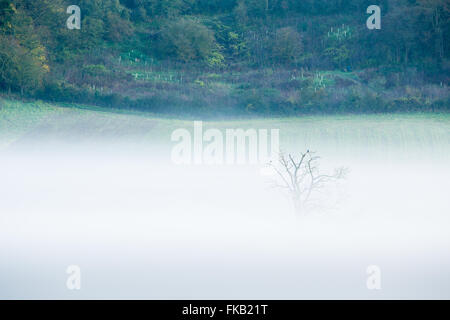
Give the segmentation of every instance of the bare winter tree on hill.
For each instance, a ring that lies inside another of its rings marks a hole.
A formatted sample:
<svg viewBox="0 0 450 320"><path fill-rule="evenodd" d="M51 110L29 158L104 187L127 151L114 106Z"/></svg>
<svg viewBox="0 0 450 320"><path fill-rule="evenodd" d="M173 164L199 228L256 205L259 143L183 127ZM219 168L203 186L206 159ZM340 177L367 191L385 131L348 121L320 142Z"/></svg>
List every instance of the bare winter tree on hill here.
<svg viewBox="0 0 450 320"><path fill-rule="evenodd" d="M270 162L270 165L278 175L278 179L274 182L274 186L286 190L292 200L296 214L301 215L305 213L306 206L311 201L311 196L330 182L345 178L348 169L342 167L335 169L332 174L322 174L319 169L318 163L319 157L314 155L314 153L308 150L304 153L302 153L297 158L290 154L286 156L283 152L279 154L278 164Z"/></svg>

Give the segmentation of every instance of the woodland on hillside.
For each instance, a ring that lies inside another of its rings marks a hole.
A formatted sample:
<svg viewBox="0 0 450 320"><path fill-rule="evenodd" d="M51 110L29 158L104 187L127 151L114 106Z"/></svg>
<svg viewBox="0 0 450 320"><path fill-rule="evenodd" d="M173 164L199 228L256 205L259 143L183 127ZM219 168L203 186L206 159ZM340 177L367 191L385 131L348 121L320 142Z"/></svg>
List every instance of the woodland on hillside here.
<svg viewBox="0 0 450 320"><path fill-rule="evenodd" d="M308 113L428 111L448 111L449 107L450 53L450 3L445 0L383 0L379 2L355 0L73 0L0 0L0 94L27 99L96 105L111 108L134 109L158 113L216 115L244 114L255 115L294 115ZM366 25L368 6L373 4L381 7L381 30L369 30ZM66 11L70 4L81 8L81 29L71 30L65 26L69 15Z"/></svg>

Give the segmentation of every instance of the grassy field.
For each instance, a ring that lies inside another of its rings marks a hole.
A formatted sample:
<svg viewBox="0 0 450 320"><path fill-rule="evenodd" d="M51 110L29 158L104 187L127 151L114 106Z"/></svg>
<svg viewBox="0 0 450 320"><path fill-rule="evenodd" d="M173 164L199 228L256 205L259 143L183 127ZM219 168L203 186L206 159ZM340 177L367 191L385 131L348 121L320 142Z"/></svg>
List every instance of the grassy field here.
<svg viewBox="0 0 450 320"><path fill-rule="evenodd" d="M415 113L410 114L345 115L337 116L310 116L290 118L242 119L218 121L204 121L204 128L216 128L222 130L229 128L251 128L280 129L280 143L283 149L298 149L309 148L343 154L365 153L364 150L373 149L386 154L407 150L409 155L422 155L448 157L450 146L450 114ZM5 149L10 145L33 139L38 140L48 138L69 142L102 139L111 139L115 141L130 141L151 144L171 145L170 134L175 128L185 128L193 131L192 119L186 120L163 118L147 113L116 111L80 106L66 105L62 106L39 102L23 102L0 99L0 148Z"/></svg>

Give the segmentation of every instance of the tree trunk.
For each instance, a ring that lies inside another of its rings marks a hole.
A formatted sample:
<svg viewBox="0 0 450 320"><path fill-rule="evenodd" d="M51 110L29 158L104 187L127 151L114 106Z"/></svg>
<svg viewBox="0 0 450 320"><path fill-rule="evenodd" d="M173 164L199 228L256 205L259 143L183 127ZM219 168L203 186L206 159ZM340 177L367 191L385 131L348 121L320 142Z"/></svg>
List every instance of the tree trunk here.
<svg viewBox="0 0 450 320"><path fill-rule="evenodd" d="M298 218L299 217L304 215L304 212L302 204L300 199L295 197L294 196L293 201L294 208L295 214Z"/></svg>

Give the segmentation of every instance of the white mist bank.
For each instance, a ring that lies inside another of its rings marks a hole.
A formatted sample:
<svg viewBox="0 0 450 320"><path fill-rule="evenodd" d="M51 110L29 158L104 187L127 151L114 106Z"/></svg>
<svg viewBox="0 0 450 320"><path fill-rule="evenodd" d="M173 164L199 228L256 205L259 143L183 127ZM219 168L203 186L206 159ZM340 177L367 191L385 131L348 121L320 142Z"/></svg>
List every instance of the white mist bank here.
<svg viewBox="0 0 450 320"><path fill-rule="evenodd" d="M342 165L351 169L348 178L339 185L337 196L323 195L323 206L303 217L296 218L289 200L279 190L268 187L270 178L260 174L260 166L178 166L171 163L169 150L122 153L128 149L118 144L103 152L85 148L49 148L3 152L0 161L0 298L76 298L229 299L370 298L379 299L402 298L449 298L450 202L447 197L450 186L450 167L443 161L426 160L405 162L400 158L371 161L342 159L339 154L326 156L323 161L325 169ZM80 265L82 277L82 290L71 291L66 288L66 268L70 265ZM368 290L366 268L370 265L379 265L382 273L382 290Z"/></svg>
<svg viewBox="0 0 450 320"><path fill-rule="evenodd" d="M315 210L297 219L289 198L278 189L270 188L271 176L261 175L261 165L173 165L171 134L180 127L194 133L193 122L164 120L133 116L60 109L65 116L45 117L22 128L20 120L8 121L8 129L0 128L0 298L13 299L88 299L92 298L205 299L342 299L450 298L450 202L447 197L450 186L450 127L448 117L418 115L322 117L226 122L204 122L205 130L216 129L223 133L229 128L279 129L280 150L295 154L311 149L321 156L320 167L327 173L338 167L348 167L348 178L317 194ZM81 290L68 291L66 268L73 265L81 267ZM377 265L381 271L381 290L367 290L367 266Z"/></svg>

